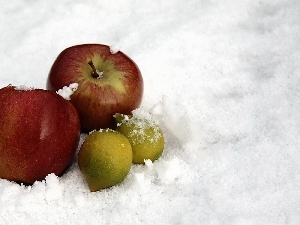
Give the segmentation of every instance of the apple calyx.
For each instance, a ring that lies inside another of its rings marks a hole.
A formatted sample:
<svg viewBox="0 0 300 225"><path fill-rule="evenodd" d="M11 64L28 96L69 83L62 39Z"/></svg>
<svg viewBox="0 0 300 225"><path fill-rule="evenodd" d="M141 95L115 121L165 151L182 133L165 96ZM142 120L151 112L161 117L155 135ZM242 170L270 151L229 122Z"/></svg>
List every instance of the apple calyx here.
<svg viewBox="0 0 300 225"><path fill-rule="evenodd" d="M88 63L92 70L93 71L92 76L94 78L99 79L103 77L103 72L101 72L95 68L94 64L93 63L91 59Z"/></svg>

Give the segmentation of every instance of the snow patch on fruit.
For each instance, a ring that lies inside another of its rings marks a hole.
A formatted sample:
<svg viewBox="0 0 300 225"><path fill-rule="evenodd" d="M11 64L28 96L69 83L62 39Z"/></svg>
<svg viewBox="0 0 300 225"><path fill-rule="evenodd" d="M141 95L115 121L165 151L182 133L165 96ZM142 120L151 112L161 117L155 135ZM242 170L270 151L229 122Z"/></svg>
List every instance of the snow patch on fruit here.
<svg viewBox="0 0 300 225"><path fill-rule="evenodd" d="M97 70L96 71L97 75L98 75L96 79L101 79L103 76L104 72Z"/></svg>
<svg viewBox="0 0 300 225"><path fill-rule="evenodd" d="M96 132L96 129L95 129L91 131L87 134L89 135L93 133L94 132Z"/></svg>
<svg viewBox="0 0 300 225"><path fill-rule="evenodd" d="M124 115L124 117L121 123L126 123L128 127L129 126L135 127L133 128L129 134L129 135L135 143L142 143L147 140L151 143L157 143L160 139L162 135L160 128L158 124L151 115L150 113L145 110L141 108L132 111L132 117L131 117Z"/></svg>
<svg viewBox="0 0 300 225"><path fill-rule="evenodd" d="M105 129L100 128L99 130L93 129L95 130L93 130L88 133L89 135L95 132L108 132L106 133L111 132L117 132L114 130L109 128L105 128Z"/></svg>
<svg viewBox="0 0 300 225"><path fill-rule="evenodd" d="M28 91L35 90L35 88L33 87L28 87L24 85L19 85L21 86L15 86L14 89L18 91Z"/></svg>
<svg viewBox="0 0 300 225"><path fill-rule="evenodd" d="M149 112L142 108L138 108L132 111L133 118L139 118L149 121L149 122L154 124L158 124L158 122Z"/></svg>
<svg viewBox="0 0 300 225"><path fill-rule="evenodd" d="M120 46L118 45L111 45L110 47L109 45L110 51L112 54L116 54L119 50L120 52Z"/></svg>
<svg viewBox="0 0 300 225"><path fill-rule="evenodd" d="M60 88L56 93L61 96L65 99L67 100L71 100L71 96L78 88L78 83L72 83L68 86L64 86L61 90Z"/></svg>
<svg viewBox="0 0 300 225"><path fill-rule="evenodd" d="M108 128L104 128L106 129L99 129L99 132L108 132L106 133L111 132L117 132L115 130Z"/></svg>

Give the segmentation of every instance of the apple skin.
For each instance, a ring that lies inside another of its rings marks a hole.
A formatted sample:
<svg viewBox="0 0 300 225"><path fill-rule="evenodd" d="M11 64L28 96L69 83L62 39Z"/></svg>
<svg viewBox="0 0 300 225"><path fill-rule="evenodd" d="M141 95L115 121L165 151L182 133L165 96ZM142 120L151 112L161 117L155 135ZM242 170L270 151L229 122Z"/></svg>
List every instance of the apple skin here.
<svg viewBox="0 0 300 225"><path fill-rule="evenodd" d="M80 134L80 123L77 111L71 103L57 94L47 90L38 89L30 90L17 90L12 86L8 86L0 89L0 178L23 183L31 184L39 180L43 180L48 174L52 173L59 175L68 167L73 160L79 142Z"/></svg>
<svg viewBox="0 0 300 225"><path fill-rule="evenodd" d="M143 95L143 79L140 70L133 60L120 51L114 54L111 53L109 46L100 44L83 44L70 47L64 50L59 54L50 71L47 82L47 89L56 91L72 83L78 83L78 89L71 95L71 100L78 112L80 119L82 131L87 132L97 129L104 128L115 128L115 124L113 116L116 113L130 114L135 109L139 107L141 103ZM92 67L88 64L91 60L98 71L103 72L103 76L99 79L93 77L93 72Z"/></svg>

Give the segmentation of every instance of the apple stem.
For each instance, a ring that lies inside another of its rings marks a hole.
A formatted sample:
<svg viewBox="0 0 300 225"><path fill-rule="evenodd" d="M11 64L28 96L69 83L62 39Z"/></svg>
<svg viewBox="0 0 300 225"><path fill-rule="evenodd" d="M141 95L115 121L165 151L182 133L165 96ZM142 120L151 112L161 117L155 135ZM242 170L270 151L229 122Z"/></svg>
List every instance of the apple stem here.
<svg viewBox="0 0 300 225"><path fill-rule="evenodd" d="M102 74L102 73L97 70L94 65L92 61L89 61L88 63L93 71L92 76L94 78L100 78Z"/></svg>

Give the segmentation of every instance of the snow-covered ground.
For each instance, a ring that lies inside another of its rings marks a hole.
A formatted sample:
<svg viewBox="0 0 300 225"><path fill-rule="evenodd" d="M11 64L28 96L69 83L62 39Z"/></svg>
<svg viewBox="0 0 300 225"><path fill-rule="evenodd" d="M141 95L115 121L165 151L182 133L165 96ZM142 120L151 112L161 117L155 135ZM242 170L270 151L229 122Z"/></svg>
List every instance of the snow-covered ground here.
<svg viewBox="0 0 300 225"><path fill-rule="evenodd" d="M75 162L67 173L61 178L51 174L42 182L37 182L30 188L0 178L0 224L212 224L256 224L300 224L300 23L300 1L296 0L174 0L170 1L148 0L83 0L79 1L71 0L15 0L2 3L0 9L0 87L10 84L44 88L49 70L57 55L64 49L70 46L83 43L100 43L117 46L137 63L143 75L145 87L142 108L154 112L166 135L166 144L163 156L152 164L134 165L125 181L118 185L95 193L90 192Z"/></svg>

